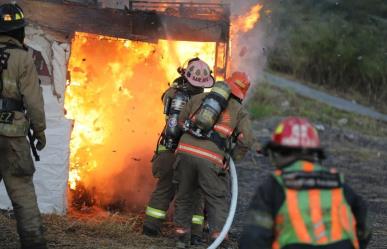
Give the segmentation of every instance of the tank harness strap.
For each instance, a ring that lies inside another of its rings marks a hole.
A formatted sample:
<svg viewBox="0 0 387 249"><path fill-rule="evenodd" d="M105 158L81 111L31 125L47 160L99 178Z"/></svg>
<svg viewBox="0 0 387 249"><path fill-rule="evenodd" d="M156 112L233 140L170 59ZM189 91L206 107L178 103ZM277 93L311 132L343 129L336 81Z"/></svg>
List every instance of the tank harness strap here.
<svg viewBox="0 0 387 249"><path fill-rule="evenodd" d="M219 149L223 151L227 151L228 143L229 139L227 138L223 138L219 133L217 127L217 123L219 119L219 116L218 118L211 130L206 133L202 133L198 134L197 133L193 131L193 124L192 119L199 111L203 105L204 101L203 101L199 107L191 114L189 119L187 120L186 121L185 125L184 130L193 136L200 139L207 139L213 142ZM222 102L222 108L224 109L228 106L228 101L224 102ZM232 132L231 131L230 137L232 136Z"/></svg>
<svg viewBox="0 0 387 249"><path fill-rule="evenodd" d="M222 137L221 137L219 133L213 130L210 133L209 138L212 142L216 144L216 145L220 150L225 151L227 150L227 139Z"/></svg>
<svg viewBox="0 0 387 249"><path fill-rule="evenodd" d="M18 49L26 51L28 50L25 46L21 47L17 45L9 43L6 43L0 42L0 45L3 45L3 47L0 47L0 98L2 98L4 84L3 79L3 71L7 69L8 65L8 61L10 56L10 52L6 52L6 50L11 49ZM3 107L3 103L0 103L0 107Z"/></svg>
<svg viewBox="0 0 387 249"><path fill-rule="evenodd" d="M7 46L5 47L0 48L0 99L2 96L4 82L3 84L3 70L7 69L9 56L10 56L10 53L4 51L7 49Z"/></svg>
<svg viewBox="0 0 387 249"><path fill-rule="evenodd" d="M16 111L23 112L24 110L23 102L13 99L8 98L0 97L0 111L10 112L12 111Z"/></svg>

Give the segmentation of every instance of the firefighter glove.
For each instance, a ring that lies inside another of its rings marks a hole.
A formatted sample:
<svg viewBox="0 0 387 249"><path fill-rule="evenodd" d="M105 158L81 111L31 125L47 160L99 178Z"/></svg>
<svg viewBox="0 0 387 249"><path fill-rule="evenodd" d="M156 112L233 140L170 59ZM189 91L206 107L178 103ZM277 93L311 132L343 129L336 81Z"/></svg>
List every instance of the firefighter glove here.
<svg viewBox="0 0 387 249"><path fill-rule="evenodd" d="M34 138L38 141L36 145L36 149L40 151L46 146L46 139L45 132L43 131L39 132L35 133L34 131Z"/></svg>

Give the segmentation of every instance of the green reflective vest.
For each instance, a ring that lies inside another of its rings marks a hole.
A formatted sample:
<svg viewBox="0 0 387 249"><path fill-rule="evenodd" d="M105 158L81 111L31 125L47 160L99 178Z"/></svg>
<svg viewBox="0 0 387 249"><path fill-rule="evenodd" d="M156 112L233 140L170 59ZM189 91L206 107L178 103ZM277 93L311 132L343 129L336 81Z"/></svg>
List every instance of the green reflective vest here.
<svg viewBox="0 0 387 249"><path fill-rule="evenodd" d="M359 249L358 239L357 241L355 219L350 207L345 199L342 187L324 188L319 187L299 188L289 187L284 176L299 172L324 172L330 175L329 171L318 165L305 161L298 161L282 170L277 170L274 175L278 183L283 187L285 195L285 200L278 213L275 219L275 232L276 236L272 248L277 249L283 248L288 245L295 244L323 245L333 243L344 240L348 240L352 241L354 248ZM312 181L312 185L319 180L306 178L303 181ZM339 183L343 181L343 177L337 174ZM302 184L302 181L293 181L292 184Z"/></svg>

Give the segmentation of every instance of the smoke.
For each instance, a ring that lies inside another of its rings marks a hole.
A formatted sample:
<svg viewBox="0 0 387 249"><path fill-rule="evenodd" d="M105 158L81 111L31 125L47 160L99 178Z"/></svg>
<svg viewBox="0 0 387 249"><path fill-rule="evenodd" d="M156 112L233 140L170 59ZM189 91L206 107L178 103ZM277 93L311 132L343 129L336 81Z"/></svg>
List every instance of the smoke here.
<svg viewBox="0 0 387 249"><path fill-rule="evenodd" d="M253 29L247 32L237 32L236 34L232 34L231 49L231 72L236 71L242 71L248 74L253 84L257 83L263 79L263 72L265 68L267 60L267 48L272 42L268 35L266 34L265 19L268 17L266 13L267 9L262 1L252 0L245 0L241 1L231 1L231 10L232 20L237 17L243 15L256 4L261 4L264 6L260 11L260 17L257 23ZM230 30L234 30L238 28L232 26Z"/></svg>

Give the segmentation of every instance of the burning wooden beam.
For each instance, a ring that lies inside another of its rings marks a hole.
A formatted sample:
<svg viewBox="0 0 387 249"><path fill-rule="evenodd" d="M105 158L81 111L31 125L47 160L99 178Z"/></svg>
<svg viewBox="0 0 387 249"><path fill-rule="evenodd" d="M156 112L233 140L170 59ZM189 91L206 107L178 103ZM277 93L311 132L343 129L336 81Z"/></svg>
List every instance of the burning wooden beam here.
<svg viewBox="0 0 387 249"><path fill-rule="evenodd" d="M82 5L54 0L19 0L18 3L23 9L29 22L39 26L46 32L61 40L68 40L77 31L98 34L106 36L116 37L133 40L154 41L158 39L164 39L211 42L225 42L228 40L229 18L218 20L207 20L173 16L161 12L145 10L125 10L111 9L107 8L103 9L93 6ZM7 0L0 0L0 4L10 2Z"/></svg>

